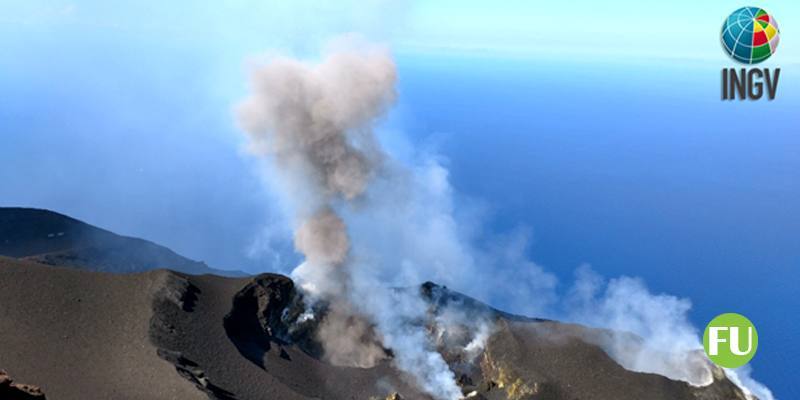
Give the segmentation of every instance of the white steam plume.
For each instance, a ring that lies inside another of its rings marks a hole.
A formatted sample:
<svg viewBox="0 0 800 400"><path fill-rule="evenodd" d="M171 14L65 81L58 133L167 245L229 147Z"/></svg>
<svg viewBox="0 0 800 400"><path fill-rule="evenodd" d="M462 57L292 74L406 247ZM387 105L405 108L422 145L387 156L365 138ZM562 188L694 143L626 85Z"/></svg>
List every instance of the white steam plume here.
<svg viewBox="0 0 800 400"><path fill-rule="evenodd" d="M641 280L627 277L616 278L607 283L588 266L584 265L576 271L576 280L568 299L568 311L572 320L592 326L607 328L613 331L611 339L606 343L600 343L612 357L628 370L656 373L674 379L685 381L697 386L704 386L713 383L712 367L704 357L698 333L688 320L687 314L692 304L687 300L668 295L654 295L649 292Z"/></svg>
<svg viewBox="0 0 800 400"><path fill-rule="evenodd" d="M751 377L752 369L751 365L746 365L736 369L726 369L725 372L732 382L733 382L742 389L749 398L755 397L760 400L776 400L770 389L761 383Z"/></svg>
<svg viewBox="0 0 800 400"><path fill-rule="evenodd" d="M691 301L664 294L651 294L641 279L622 277L607 281L592 270L590 266L584 265L575 271L576 279L565 302L567 318L587 325L612 329L611 338L599 343L615 361L629 370L659 374L674 379L684 381L696 386L704 386L712 383L719 368L712 365L704 354L699 332L689 321L687 314L691 307ZM769 388L751 378L751 368L747 366L736 370L725 369L726 376L750 398L755 395L759 400L775 400Z"/></svg>

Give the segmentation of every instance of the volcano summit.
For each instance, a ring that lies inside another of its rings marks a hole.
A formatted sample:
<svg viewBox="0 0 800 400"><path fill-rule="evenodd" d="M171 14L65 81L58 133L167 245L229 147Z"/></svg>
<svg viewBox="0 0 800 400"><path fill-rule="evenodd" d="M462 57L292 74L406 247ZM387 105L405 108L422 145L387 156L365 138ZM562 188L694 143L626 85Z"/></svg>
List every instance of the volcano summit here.
<svg viewBox="0 0 800 400"><path fill-rule="evenodd" d="M370 323L356 314L345 316L334 311L333 304L318 302L310 309L303 294L289 277L272 274L234 278L209 275L192 275L160 268L131 274L114 274L79 265L65 267L41 264L35 260L5 256L0 257L0 366L17 381L38 386L49 399L319 399L435 399L431 394L421 389L414 377L396 366L396 355ZM404 321L399 327L410 332L423 332L432 349L445 360L456 381L460 397L479 399L717 400L748 399L718 368L710 385L698 387L658 375L625 370L603 350L606 343L622 333L508 314L432 282L415 288L375 288L392 293L389 298L419 297L425 301L424 319ZM324 326L357 327L367 334L360 338L362 348L348 349L378 354L365 366L344 365L348 359L335 359L321 343ZM20 250L13 250L8 236L0 237L5 254L23 254L36 243L57 239L44 236L15 241ZM28 229L39 225L58 214L36 210L26 222Z"/></svg>

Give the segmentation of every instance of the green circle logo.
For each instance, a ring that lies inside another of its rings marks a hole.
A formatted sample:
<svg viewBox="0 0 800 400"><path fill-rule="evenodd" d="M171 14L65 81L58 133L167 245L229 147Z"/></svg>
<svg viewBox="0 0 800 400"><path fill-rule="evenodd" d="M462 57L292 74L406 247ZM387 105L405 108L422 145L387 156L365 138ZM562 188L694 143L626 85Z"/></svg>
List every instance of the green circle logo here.
<svg viewBox="0 0 800 400"><path fill-rule="evenodd" d="M729 368L738 368L748 363L755 355L758 345L758 335L755 327L749 319L737 313L725 313L714 318L706 327L703 338L705 352L712 362L722 367Z"/></svg>

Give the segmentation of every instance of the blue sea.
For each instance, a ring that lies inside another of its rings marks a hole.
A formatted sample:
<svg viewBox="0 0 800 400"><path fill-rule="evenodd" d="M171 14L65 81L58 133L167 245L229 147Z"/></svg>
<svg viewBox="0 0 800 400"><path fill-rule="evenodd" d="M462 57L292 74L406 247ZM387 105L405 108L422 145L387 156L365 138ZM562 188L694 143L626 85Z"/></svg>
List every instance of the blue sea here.
<svg viewBox="0 0 800 400"><path fill-rule="evenodd" d="M454 186L460 191L488 201L495 211L496 230L509 230L520 224L531 226L535 235L530 257L568 282L575 267L586 262L606 276L641 276L652 290L692 299L691 321L701 330L715 315L736 311L752 319L759 332L759 349L752 363L755 378L770 387L778 399L800 399L793 362L800 354L800 288L800 79L796 69L784 68L775 101L721 101L720 76L725 63L681 60L535 61L522 59L467 56L450 58L409 56L400 59L401 110L410 134L437 137L442 151L449 159Z"/></svg>

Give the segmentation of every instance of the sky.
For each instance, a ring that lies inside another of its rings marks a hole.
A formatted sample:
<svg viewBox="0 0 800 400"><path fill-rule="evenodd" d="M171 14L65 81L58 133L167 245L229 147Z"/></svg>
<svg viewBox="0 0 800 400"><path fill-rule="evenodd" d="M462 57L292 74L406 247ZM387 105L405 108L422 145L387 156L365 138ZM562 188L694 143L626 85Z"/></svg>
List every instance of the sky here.
<svg viewBox="0 0 800 400"><path fill-rule="evenodd" d="M147 238L216 267L250 271L285 270L292 257L290 249L263 245L282 233L274 200L262 183L254 161L247 156L232 111L246 93L248 67L268 53L286 53L314 59L327 38L351 31L390 47L399 66L398 102L380 129L388 133L402 131L413 145L433 147L443 156L460 199L488 204L491 231L502 232L522 228L532 231L531 258L567 279L576 266L587 262L606 276L641 275L652 289L693 299L692 320L700 327L721 311L739 311L759 326L761 348L754 361L755 376L772 388L778 399L797 398L790 362L800 353L797 345L782 345L799 337L800 324L785 319L800 310L797 284L800 280L800 137L796 136L800 101L800 43L795 25L800 26L800 2L767 0L756 4L776 16L783 38L776 54L762 66L783 69L775 102L722 102L719 95L720 69L737 66L721 49L718 32L725 17L743 4L721 1L496 2L428 1L275 2L271 1L189 2L14 1L0 0L0 178L0 205L50 208L122 234Z"/></svg>

